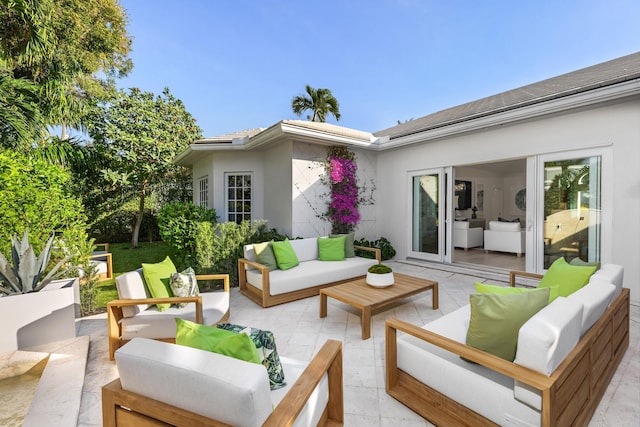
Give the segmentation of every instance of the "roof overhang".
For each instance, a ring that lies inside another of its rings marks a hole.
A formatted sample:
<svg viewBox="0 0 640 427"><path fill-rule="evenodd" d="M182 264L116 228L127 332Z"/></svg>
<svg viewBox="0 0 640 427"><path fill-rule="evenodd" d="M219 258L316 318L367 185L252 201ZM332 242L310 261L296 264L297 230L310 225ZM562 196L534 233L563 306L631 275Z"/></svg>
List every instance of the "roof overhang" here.
<svg viewBox="0 0 640 427"><path fill-rule="evenodd" d="M503 125L547 115L576 109L598 104L619 100L623 98L640 95L640 79L636 79L596 89L531 105L467 120L395 138L380 142L379 150L391 149L419 143L423 143L466 133Z"/></svg>

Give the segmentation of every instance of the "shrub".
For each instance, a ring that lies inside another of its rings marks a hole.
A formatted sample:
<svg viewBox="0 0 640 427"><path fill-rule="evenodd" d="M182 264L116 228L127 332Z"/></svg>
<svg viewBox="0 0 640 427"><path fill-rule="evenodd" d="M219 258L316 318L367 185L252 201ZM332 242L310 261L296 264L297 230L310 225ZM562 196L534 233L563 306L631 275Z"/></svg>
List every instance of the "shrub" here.
<svg viewBox="0 0 640 427"><path fill-rule="evenodd" d="M368 268L368 272L370 273L377 274L385 274L390 273L392 272L392 268L388 266L381 264L377 264Z"/></svg>
<svg viewBox="0 0 640 427"><path fill-rule="evenodd" d="M199 229L201 223L207 223L213 226L217 221L217 216L215 210L196 205L191 202L173 202L165 205L160 211L157 219L159 231L162 240L173 247L177 255L183 259L177 261L190 264L194 261L193 257L196 252L196 244L200 239L197 233L203 233Z"/></svg>
<svg viewBox="0 0 640 427"><path fill-rule="evenodd" d="M391 259L396 255L396 251L391 244L384 236L379 239L374 241L368 241L364 239L354 241L355 245L375 248L379 248L381 251L381 257L383 261ZM368 251L356 250L356 255L367 258L374 258L375 254Z"/></svg>

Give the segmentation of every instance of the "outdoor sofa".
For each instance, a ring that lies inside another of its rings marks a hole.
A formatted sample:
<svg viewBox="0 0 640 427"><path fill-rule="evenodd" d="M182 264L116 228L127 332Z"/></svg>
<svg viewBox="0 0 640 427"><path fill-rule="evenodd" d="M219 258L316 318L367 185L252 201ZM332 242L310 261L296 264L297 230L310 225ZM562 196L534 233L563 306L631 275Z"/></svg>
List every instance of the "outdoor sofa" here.
<svg viewBox="0 0 640 427"><path fill-rule="evenodd" d="M386 389L389 394L436 425L530 425L553 426L587 425L593 414L629 344L629 288L622 288L623 268L609 263L592 275L587 285L566 297L558 297L528 320L519 330L515 360L511 362L465 344L471 309L467 305L421 327L396 319L386 320ZM511 284L519 274L529 278L542 276L527 273L511 272Z"/></svg>
<svg viewBox="0 0 640 427"><path fill-rule="evenodd" d="M277 268L270 271L269 266L256 262L256 253L252 244L244 246L244 257L238 260L239 289L247 297L263 307L267 307L317 295L321 289L365 276L369 267L381 262L381 249L355 245L353 249L374 252L375 259L366 258L358 256L346 257L342 260L328 261L318 260L320 256L318 238L303 238L289 241L299 261L299 265L285 270Z"/></svg>
<svg viewBox="0 0 640 427"><path fill-rule="evenodd" d="M176 327L175 322L176 317L202 324L211 325L228 320L230 313L230 283L228 274L197 275L196 280L223 280L224 291L204 292L197 296L158 298L151 298L144 280L142 268L116 276L116 282L119 298L108 303L107 308L109 355L110 361L114 359L115 351L130 340L136 337L150 338L170 342L175 342ZM160 312L156 304L171 303L170 308ZM184 307L179 307L175 304L184 304Z"/></svg>
<svg viewBox="0 0 640 427"><path fill-rule="evenodd" d="M120 377L102 388L103 425L107 427L167 425L184 426L233 426L246 427L269 426L341 426L344 422L342 355L342 342L328 339L315 357L308 363L280 357L287 384L285 388L270 390L269 378L263 365L246 361L199 349L140 338L136 338L116 351L116 361Z"/></svg>

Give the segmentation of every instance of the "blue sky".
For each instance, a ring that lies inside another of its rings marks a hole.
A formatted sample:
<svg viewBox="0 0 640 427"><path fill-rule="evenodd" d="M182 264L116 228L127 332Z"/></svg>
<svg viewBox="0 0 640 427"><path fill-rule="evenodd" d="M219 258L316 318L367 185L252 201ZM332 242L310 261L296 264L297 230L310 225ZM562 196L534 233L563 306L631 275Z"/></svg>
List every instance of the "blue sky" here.
<svg viewBox="0 0 640 427"><path fill-rule="evenodd" d="M303 93L306 83L316 88L329 88L340 103L341 119L337 124L355 129L373 132L450 107L629 54L640 50L640 0L515 0L511 1L411 0L326 0L313 2L297 0L120 0L130 17L129 32L133 39L133 72L118 84L124 88L135 87L158 94L166 85L196 119L205 136L214 136L241 130L269 126L283 119L298 119L291 109L291 97ZM326 121L336 123L331 115Z"/></svg>

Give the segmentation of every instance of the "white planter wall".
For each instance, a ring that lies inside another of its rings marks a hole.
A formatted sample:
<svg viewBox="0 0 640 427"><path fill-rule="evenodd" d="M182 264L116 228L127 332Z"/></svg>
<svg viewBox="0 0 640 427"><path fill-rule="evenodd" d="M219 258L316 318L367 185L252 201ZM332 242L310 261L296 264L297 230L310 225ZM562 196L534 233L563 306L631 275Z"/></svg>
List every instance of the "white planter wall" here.
<svg viewBox="0 0 640 427"><path fill-rule="evenodd" d="M27 294L9 296L0 298L0 323L2 327L2 334L0 334L0 353L27 349L31 347L76 337L75 316L75 296L78 289L78 279L71 279L71 285L62 289L57 284L61 282L70 283L69 279L62 281L56 281L51 288L47 287L41 291Z"/></svg>

